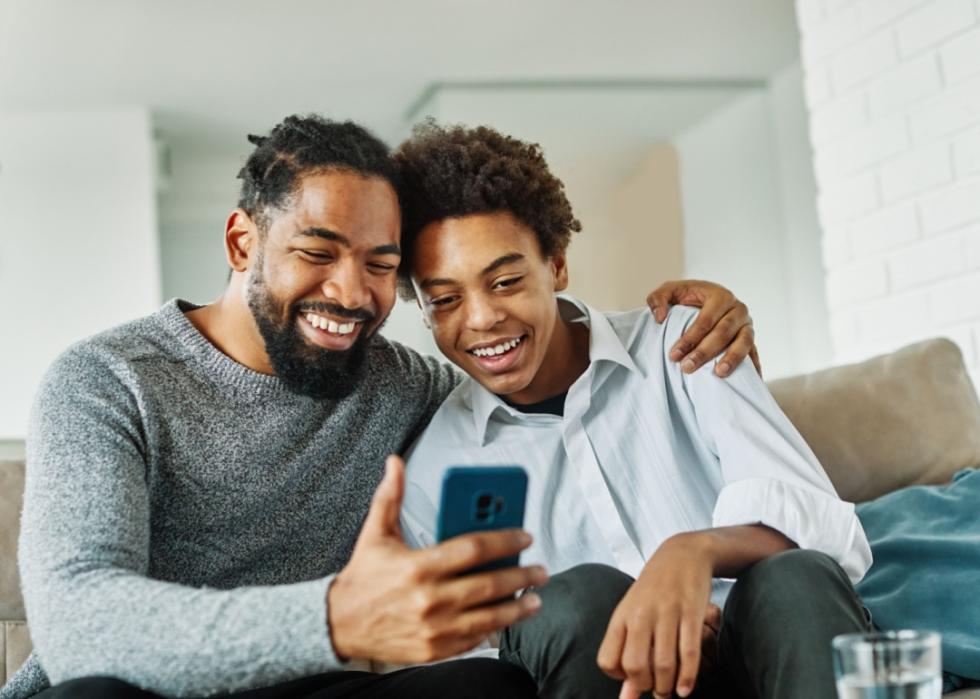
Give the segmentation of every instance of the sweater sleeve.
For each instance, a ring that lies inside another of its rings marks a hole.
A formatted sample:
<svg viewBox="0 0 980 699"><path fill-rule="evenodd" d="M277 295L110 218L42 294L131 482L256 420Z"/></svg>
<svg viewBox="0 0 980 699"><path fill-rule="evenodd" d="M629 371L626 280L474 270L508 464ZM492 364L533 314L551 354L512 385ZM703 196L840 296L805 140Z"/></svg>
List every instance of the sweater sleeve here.
<svg viewBox="0 0 980 699"><path fill-rule="evenodd" d="M19 554L24 596L35 649L52 683L88 676L112 676L168 696L205 695L267 685L342 667L330 643L325 599L331 577L283 585L242 587L228 590L190 587L150 577L149 499L146 475L147 436L135 394L127 388L125 367L112 366L95 353L76 348L63 355L46 374L32 410L28 439L27 474Z"/></svg>

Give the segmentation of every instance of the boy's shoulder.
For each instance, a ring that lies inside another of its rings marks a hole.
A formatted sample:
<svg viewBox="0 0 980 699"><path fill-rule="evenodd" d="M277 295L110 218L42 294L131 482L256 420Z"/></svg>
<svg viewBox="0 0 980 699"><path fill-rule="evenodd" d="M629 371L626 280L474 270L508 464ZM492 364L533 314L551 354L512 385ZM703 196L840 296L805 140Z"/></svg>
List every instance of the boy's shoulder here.
<svg viewBox="0 0 980 699"><path fill-rule="evenodd" d="M606 312L602 313L626 349L634 358L641 357L652 358L651 349L655 347L662 349L663 355L668 356L671 348L677 342L693 321L699 310L693 307L677 305L670 308L666 320L659 324L648 307L642 307L624 311Z"/></svg>

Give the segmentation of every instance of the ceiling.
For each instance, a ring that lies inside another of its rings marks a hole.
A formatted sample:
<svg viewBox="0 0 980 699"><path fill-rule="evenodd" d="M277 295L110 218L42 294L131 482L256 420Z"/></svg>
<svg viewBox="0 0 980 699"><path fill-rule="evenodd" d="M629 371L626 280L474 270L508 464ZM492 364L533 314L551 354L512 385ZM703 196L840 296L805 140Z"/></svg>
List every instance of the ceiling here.
<svg viewBox="0 0 980 699"><path fill-rule="evenodd" d="M674 83L760 81L795 60L799 52L792 0L367 0L341 2L334 0L170 0L0 0L0 110L54 110L146 104L170 143L199 147L241 149L245 132L263 131L287 113L311 111L362 121L389 140L402 133L411 110L439 83L594 82L608 80Z"/></svg>

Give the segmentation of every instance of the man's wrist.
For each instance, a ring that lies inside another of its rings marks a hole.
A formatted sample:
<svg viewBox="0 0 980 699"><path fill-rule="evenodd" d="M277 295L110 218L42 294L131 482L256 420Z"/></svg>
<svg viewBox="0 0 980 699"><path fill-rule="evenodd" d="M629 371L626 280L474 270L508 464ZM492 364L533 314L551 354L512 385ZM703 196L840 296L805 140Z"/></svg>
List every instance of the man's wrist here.
<svg viewBox="0 0 980 699"><path fill-rule="evenodd" d="M353 659L351 651L343 647L344 634L340 628L341 624L340 619L342 615L343 603L338 601L338 596L342 596L343 583L339 573L328 584L326 595L326 615L327 635L334 653L341 663L348 663ZM340 595L337 594L340 588Z"/></svg>

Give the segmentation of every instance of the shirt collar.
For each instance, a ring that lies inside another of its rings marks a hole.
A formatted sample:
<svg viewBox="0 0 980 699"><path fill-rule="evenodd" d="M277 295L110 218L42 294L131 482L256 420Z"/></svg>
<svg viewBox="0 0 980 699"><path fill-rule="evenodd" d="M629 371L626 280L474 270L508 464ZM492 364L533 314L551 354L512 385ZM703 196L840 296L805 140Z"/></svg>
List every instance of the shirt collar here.
<svg viewBox="0 0 980 699"><path fill-rule="evenodd" d="M611 362L622 366L630 371L640 371L606 316L577 298L567 294L558 294L559 311L563 319L569 322L584 322L590 329L589 354L591 362L584 375L594 372L601 362ZM475 434L481 446L485 444L486 434L491 419L498 410L515 420L527 421L535 418L517 410L486 389L471 377L467 377L470 407L473 414ZM549 415L548 420L554 419Z"/></svg>

